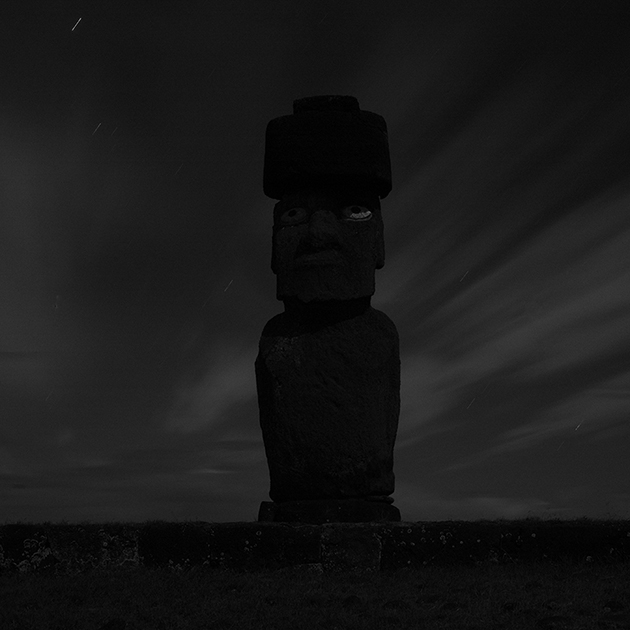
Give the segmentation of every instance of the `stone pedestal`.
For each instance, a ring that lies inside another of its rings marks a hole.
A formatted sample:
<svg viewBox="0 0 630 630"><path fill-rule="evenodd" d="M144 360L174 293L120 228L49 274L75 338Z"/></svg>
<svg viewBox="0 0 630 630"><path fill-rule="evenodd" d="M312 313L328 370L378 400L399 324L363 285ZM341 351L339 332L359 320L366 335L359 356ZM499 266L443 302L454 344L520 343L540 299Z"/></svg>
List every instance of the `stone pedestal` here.
<svg viewBox="0 0 630 630"><path fill-rule="evenodd" d="M388 501L374 501L363 499L344 499L342 500L313 500L291 501L277 503L265 501L261 503L259 512L258 521L314 524L315 525L339 522L355 523L372 522L399 522L401 518L400 511Z"/></svg>

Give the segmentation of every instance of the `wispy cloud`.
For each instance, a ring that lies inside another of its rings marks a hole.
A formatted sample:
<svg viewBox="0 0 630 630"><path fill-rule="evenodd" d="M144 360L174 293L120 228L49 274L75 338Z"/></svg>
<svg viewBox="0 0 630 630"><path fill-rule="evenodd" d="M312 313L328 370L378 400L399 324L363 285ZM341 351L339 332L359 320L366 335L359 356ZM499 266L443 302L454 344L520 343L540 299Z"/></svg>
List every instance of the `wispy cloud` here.
<svg viewBox="0 0 630 630"><path fill-rule="evenodd" d="M557 404L544 409L518 426L496 432L489 443L480 449L440 468L440 472L469 469L481 464L486 465L496 462L506 453L533 452L536 448L548 445L551 441L559 451L566 441L578 438L593 441L610 438L609 432L611 428L617 431L617 439L630 439L630 426L626 420L630 415L630 389L628 385L630 373L625 373L620 376L591 389L577 391Z"/></svg>
<svg viewBox="0 0 630 630"><path fill-rule="evenodd" d="M254 397L256 391L253 365L256 352L251 348L236 344L231 345L219 342L213 349L212 358L206 372L199 381L187 381L177 387L174 403L167 415L164 425L165 429L185 433L193 432L210 428L226 420L226 414L231 407Z"/></svg>
<svg viewBox="0 0 630 630"><path fill-rule="evenodd" d="M624 392L618 392L613 388L608 389L606 385L614 385L613 381L600 388L584 391L547 410L538 418L531 422L503 433L499 438L500 444L493 448L491 452L498 453L529 448L553 436L570 436L574 431L582 434L594 434L611 425L623 424L626 434L630 434L630 426L626 420L630 415L630 387ZM630 372L621 376L629 383Z"/></svg>
<svg viewBox="0 0 630 630"><path fill-rule="evenodd" d="M547 501L534 497L516 497L479 495L471 497L447 497L424 491L421 484L397 483L395 498L395 504L401 511L403 520L415 521L456 520L471 520L518 519L533 515L545 514L549 516L557 516L562 513L563 509L551 510Z"/></svg>

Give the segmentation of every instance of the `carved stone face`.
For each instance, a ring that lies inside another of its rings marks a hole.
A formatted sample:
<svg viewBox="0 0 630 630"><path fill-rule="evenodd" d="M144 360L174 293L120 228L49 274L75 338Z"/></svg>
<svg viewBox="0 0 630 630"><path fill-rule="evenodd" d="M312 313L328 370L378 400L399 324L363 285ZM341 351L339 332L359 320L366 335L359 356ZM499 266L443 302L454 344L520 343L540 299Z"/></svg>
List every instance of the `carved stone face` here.
<svg viewBox="0 0 630 630"><path fill-rule="evenodd" d="M383 228L378 194L350 187L321 187L285 194L274 208L272 270L277 276L277 299L296 298L304 302L332 300L346 300L373 295L375 286L374 271L384 265Z"/></svg>

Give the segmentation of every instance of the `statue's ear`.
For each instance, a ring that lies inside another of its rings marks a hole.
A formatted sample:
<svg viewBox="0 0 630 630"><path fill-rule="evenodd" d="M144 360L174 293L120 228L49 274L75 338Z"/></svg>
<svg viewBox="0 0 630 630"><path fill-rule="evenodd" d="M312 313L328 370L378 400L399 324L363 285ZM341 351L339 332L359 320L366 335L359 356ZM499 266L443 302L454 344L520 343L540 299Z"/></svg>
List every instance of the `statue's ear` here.
<svg viewBox="0 0 630 630"><path fill-rule="evenodd" d="M271 269L274 274L277 275L278 271L277 262L276 245L275 238L275 234L272 234L272 242L271 265Z"/></svg>
<svg viewBox="0 0 630 630"><path fill-rule="evenodd" d="M378 209L378 233L375 245L375 269L381 269L384 265L385 259L384 236L384 227L382 218L380 200L377 200L376 206Z"/></svg>
<svg viewBox="0 0 630 630"><path fill-rule="evenodd" d="M375 269L381 269L384 265L385 260L384 241L382 230L381 229L376 245L376 260Z"/></svg>
<svg viewBox="0 0 630 630"><path fill-rule="evenodd" d="M275 224L277 220L280 207L280 200L274 206L273 214L274 220L274 226L272 229L272 242L271 265L271 270L276 276L278 272L277 259L277 255L275 237Z"/></svg>

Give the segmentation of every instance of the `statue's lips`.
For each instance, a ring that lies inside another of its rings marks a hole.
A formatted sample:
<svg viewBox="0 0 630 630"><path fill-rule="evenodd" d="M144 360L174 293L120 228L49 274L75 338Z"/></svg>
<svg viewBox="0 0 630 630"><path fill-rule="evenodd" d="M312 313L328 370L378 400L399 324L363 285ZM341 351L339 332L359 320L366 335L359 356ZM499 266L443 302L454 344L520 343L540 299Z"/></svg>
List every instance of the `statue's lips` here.
<svg viewBox="0 0 630 630"><path fill-rule="evenodd" d="M299 266L335 265L343 262L343 258L338 250L326 250L301 254L295 258L294 265Z"/></svg>

